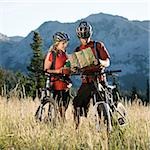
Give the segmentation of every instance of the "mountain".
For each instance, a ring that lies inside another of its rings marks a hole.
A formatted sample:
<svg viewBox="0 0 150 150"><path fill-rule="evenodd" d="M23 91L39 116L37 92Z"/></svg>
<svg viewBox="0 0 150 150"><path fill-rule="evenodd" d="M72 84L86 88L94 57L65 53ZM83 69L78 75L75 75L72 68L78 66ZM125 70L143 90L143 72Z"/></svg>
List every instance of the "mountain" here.
<svg viewBox="0 0 150 150"><path fill-rule="evenodd" d="M0 34L0 42L20 42L23 38L24 40L24 37L18 36L8 37L8 36L1 33Z"/></svg>
<svg viewBox="0 0 150 150"><path fill-rule="evenodd" d="M11 41L18 42L19 42L23 39L25 38L21 36L12 36L14 37L9 37Z"/></svg>
<svg viewBox="0 0 150 150"><path fill-rule="evenodd" d="M119 78L122 86L126 89L131 89L132 86L136 86L138 88L145 90L146 86L146 81L149 77L149 39L150 29L149 25L150 21L131 21L125 18L120 16L116 16L100 13L98 14L93 14L83 19L88 21L92 24L93 30L93 39L99 41L103 41L110 54L111 58L111 67L108 69L122 69L122 73L119 74ZM20 38L20 40L12 40L12 38L0 34L0 63L2 67L9 69L18 70L26 72L26 67L29 63L32 55L32 51L30 47L30 43L32 43L33 33L34 32L30 32L25 38ZM70 38L71 38L68 49L68 53L72 53L75 47L79 45L79 41L76 36L75 29L78 24L80 20L73 23L61 23L57 21L49 21L45 22L41 25L35 30L39 32L43 40L43 52L46 53L47 49L52 43L52 36L55 32L59 31L63 31L69 34Z"/></svg>
<svg viewBox="0 0 150 150"><path fill-rule="evenodd" d="M5 35L1 33L0 34L0 41L4 41L3 42L11 40L8 38L10 37L8 37Z"/></svg>

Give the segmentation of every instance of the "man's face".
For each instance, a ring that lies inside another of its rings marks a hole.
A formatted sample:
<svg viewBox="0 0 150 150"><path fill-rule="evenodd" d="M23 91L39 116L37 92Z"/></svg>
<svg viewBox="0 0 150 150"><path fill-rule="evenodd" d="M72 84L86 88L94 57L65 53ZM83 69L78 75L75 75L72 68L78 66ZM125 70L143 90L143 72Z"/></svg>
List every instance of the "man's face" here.
<svg viewBox="0 0 150 150"><path fill-rule="evenodd" d="M82 45L87 45L87 44L90 40L90 38L84 38L86 39L80 38L80 41Z"/></svg>

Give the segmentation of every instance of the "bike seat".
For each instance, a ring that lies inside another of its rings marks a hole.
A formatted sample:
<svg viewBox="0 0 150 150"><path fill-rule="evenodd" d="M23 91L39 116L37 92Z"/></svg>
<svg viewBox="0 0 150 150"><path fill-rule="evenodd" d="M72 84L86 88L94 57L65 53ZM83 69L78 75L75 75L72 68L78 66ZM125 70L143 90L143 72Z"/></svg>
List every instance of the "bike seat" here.
<svg viewBox="0 0 150 150"><path fill-rule="evenodd" d="M112 90L116 88L116 85L107 85L107 88Z"/></svg>

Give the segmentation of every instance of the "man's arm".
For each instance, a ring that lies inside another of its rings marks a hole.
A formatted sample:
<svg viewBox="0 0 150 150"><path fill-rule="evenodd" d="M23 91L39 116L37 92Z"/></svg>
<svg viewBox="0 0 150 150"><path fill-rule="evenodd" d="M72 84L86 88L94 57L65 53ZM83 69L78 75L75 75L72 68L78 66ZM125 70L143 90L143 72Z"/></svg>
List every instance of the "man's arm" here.
<svg viewBox="0 0 150 150"><path fill-rule="evenodd" d="M50 69L52 64L52 53L49 52L46 57L44 63L44 71L48 72L49 73L56 73L57 74L62 73L62 68L58 69Z"/></svg>
<svg viewBox="0 0 150 150"><path fill-rule="evenodd" d="M104 67L108 67L110 64L110 56L106 48L102 42L98 42L97 45L97 49L100 57L99 60L101 66Z"/></svg>
<svg viewBox="0 0 150 150"><path fill-rule="evenodd" d="M99 59L100 65L103 67L109 67L110 63L110 61L108 57L106 60L103 60Z"/></svg>

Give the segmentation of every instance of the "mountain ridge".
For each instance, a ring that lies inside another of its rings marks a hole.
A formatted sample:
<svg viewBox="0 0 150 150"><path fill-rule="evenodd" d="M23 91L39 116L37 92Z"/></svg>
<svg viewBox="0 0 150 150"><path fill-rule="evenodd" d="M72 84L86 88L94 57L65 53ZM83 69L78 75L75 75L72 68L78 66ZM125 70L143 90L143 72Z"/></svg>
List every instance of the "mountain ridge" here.
<svg viewBox="0 0 150 150"><path fill-rule="evenodd" d="M69 34L70 38L70 44L69 42L68 52L71 53L73 52L76 46L80 44L76 36L75 30L78 24L81 20L85 20L90 22L93 28L93 39L99 41L103 41L111 56L111 65L110 69L122 69L122 73L120 75L120 80L123 86L130 88L134 84L140 88L145 90L146 82L147 78L148 80L149 72L149 56L148 58L149 50L149 44L148 37L150 31L148 26L150 21L131 21L126 18L119 16L115 16L102 13L97 14L92 14L85 18L78 20L73 23L62 23L58 21L47 21L41 24L35 31L39 32L43 40L43 53L46 53L49 47L52 43L52 36L55 32L59 31L63 31ZM5 68L16 70L20 70L26 73L26 67L29 63L32 55L32 51L30 47L30 43L32 43L33 31L31 31L27 36L23 38L19 41L14 42L10 40L3 40L2 41L0 37L0 54L1 52L0 61L0 65ZM133 78L132 83L131 82L130 78ZM134 77L138 79L134 80ZM7 63L9 59L9 64Z"/></svg>

